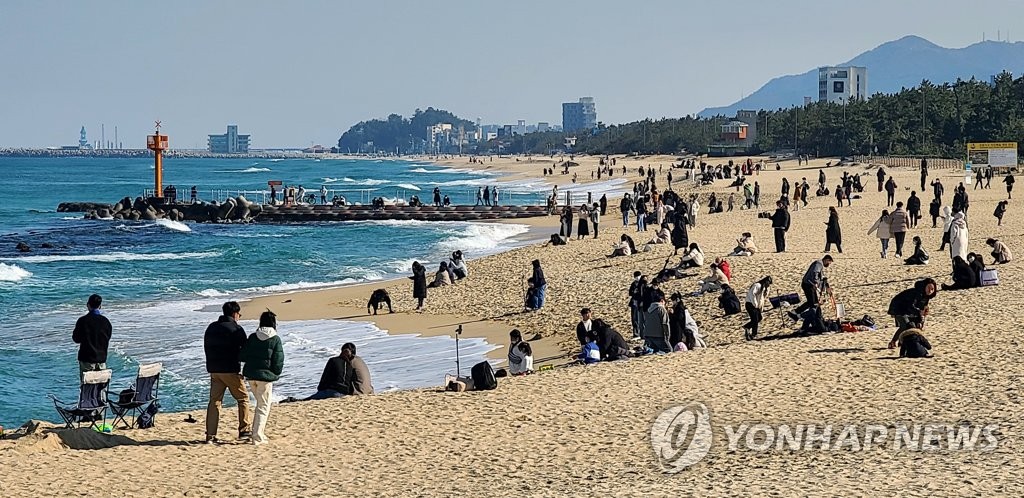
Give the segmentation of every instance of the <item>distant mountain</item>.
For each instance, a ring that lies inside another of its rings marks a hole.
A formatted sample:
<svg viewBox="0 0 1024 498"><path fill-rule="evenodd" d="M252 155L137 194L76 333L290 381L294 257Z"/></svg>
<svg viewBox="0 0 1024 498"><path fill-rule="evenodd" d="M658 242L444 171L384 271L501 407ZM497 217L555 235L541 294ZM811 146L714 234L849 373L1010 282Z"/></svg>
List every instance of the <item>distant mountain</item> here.
<svg viewBox="0 0 1024 498"><path fill-rule="evenodd" d="M1006 70L1018 77L1024 74L1024 42L1013 43L988 41L977 43L960 49L944 48L918 36L907 36L897 40L885 43L846 62L838 64L821 64L841 66L850 65L868 67L868 90L870 94L889 93L916 86L924 79L936 84L974 78L987 82L989 77ZM771 110L802 104L806 95L817 101L818 69L815 68L805 73L774 78L751 95L729 106L706 108L698 114L705 117L720 115L734 116L737 110Z"/></svg>

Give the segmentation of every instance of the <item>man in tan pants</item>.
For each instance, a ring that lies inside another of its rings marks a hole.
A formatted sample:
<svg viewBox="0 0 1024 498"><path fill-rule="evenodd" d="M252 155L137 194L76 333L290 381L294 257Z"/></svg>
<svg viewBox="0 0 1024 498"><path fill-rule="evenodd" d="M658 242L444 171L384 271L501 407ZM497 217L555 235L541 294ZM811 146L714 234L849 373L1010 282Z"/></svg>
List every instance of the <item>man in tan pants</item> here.
<svg viewBox="0 0 1024 498"><path fill-rule="evenodd" d="M251 439L252 416L249 407L249 394L241 373L240 352L246 341L247 337L244 330L237 322L240 317L240 307L236 301L223 304L223 315L215 322L209 325L204 336L204 346L207 368L211 378L210 398L207 410L206 431L206 443L217 443L217 439L220 411L225 390L229 390L233 398L237 401L239 415L238 438L244 440Z"/></svg>

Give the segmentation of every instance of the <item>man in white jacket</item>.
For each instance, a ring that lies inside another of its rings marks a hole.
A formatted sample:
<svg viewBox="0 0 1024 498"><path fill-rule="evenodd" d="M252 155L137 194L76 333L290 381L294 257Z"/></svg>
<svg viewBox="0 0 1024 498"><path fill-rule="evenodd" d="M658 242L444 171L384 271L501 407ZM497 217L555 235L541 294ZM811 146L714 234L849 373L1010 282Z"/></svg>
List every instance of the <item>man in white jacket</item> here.
<svg viewBox="0 0 1024 498"><path fill-rule="evenodd" d="M747 293L745 307L750 319L748 323L743 326L746 340L752 340L757 337L759 330L759 324L763 319L763 311L768 293L772 282L772 276L767 276L761 280L752 284Z"/></svg>

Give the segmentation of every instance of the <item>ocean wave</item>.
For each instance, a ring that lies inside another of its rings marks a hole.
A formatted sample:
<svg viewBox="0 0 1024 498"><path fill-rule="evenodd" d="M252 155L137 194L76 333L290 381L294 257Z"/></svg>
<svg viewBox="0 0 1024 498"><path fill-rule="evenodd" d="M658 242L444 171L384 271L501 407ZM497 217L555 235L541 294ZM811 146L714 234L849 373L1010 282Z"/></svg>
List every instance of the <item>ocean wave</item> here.
<svg viewBox="0 0 1024 498"><path fill-rule="evenodd" d="M168 260L201 259L222 256L219 252L208 251L208 252L164 253L141 254L122 252L115 252L103 254L77 255L47 255L16 257L5 257L0 260L24 263L78 262L101 262L106 263L128 261L161 261Z"/></svg>
<svg viewBox="0 0 1024 498"><path fill-rule="evenodd" d="M239 290L240 293L257 295L283 293L305 290L336 287L358 283L363 280L352 278L347 278L342 280L327 282L309 282L303 281L292 283L282 283L268 286L244 288ZM376 278L372 280L379 280L382 278Z"/></svg>
<svg viewBox="0 0 1024 498"><path fill-rule="evenodd" d="M205 289L201 291L196 292L197 295L210 298L217 297L222 297L230 295L225 292L214 289Z"/></svg>
<svg viewBox="0 0 1024 498"><path fill-rule="evenodd" d="M488 185L492 183L484 179L465 179L463 180L457 180L446 182L428 182L429 185L454 187L455 186L481 186Z"/></svg>
<svg viewBox="0 0 1024 498"><path fill-rule="evenodd" d="M410 190L418 191L422 190L418 187L414 185L407 183L404 183L395 185L398 189L399 188Z"/></svg>
<svg viewBox="0 0 1024 498"><path fill-rule="evenodd" d="M155 225L171 230L181 232L192 232L191 228L187 225L181 222L170 220L164 219L160 219L155 221Z"/></svg>
<svg viewBox="0 0 1024 498"><path fill-rule="evenodd" d="M269 168L261 167L250 167L245 169L239 170L227 170L217 171L217 173L253 173L268 172L273 171Z"/></svg>
<svg viewBox="0 0 1024 498"><path fill-rule="evenodd" d="M409 170L409 172L414 173L439 174L463 174L467 173L474 174L487 174L472 169L460 168L442 168L430 170L423 167L419 167Z"/></svg>
<svg viewBox="0 0 1024 498"><path fill-rule="evenodd" d="M448 252L459 250L470 252L490 252L503 247L503 243L509 239L528 232L529 228L527 225L515 224L475 223L469 225L462 229L454 230L451 236L436 243L434 248Z"/></svg>
<svg viewBox="0 0 1024 498"><path fill-rule="evenodd" d="M11 265L0 263L0 282L18 282L31 277L32 273L16 265Z"/></svg>

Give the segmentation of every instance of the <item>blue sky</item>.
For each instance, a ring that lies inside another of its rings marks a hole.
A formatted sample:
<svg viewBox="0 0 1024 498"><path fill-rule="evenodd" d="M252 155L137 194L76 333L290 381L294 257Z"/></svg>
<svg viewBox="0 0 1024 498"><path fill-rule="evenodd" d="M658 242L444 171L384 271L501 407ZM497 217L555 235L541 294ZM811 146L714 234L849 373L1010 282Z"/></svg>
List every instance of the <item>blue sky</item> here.
<svg viewBox="0 0 1024 498"><path fill-rule="evenodd" d="M955 7L932 1L865 0L849 3L825 1L560 1L518 0L513 2L343 1L66 1L2 0L0 14L0 146L47 146L76 143L79 126L85 125L95 141L104 122L110 141L116 124L125 147L142 147L154 119L162 119L174 147L205 147L205 134L222 132L227 123L238 123L241 132L253 134L253 147L331 145L351 125L360 120L434 106L489 123L560 121L560 103L586 95L596 97L600 121L610 123L695 113L708 106L730 104L774 77L843 61L888 41L913 33L946 47L961 47L1003 33L1024 16L1024 1L996 0Z"/></svg>

